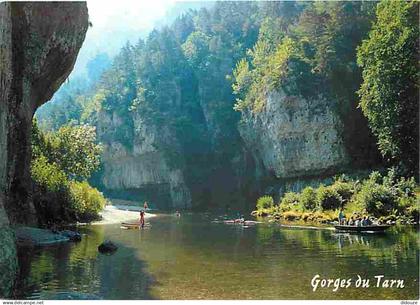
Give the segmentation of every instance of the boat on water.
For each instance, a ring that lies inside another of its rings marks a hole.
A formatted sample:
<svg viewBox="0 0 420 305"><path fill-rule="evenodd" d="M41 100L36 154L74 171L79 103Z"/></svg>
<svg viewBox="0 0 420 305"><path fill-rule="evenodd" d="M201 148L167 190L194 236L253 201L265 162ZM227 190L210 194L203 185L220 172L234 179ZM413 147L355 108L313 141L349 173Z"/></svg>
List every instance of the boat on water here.
<svg viewBox="0 0 420 305"><path fill-rule="evenodd" d="M212 221L212 223L216 223L231 224L238 224L247 226L250 225L254 225L262 222L248 220L234 219L231 220L216 220Z"/></svg>
<svg viewBox="0 0 420 305"><path fill-rule="evenodd" d="M338 231L357 232L383 232L388 229L392 225L378 225L362 226L342 225L334 225L335 229Z"/></svg>
<svg viewBox="0 0 420 305"><path fill-rule="evenodd" d="M121 224L121 228L126 229L137 229L141 227L141 224L138 222L122 222ZM150 225L149 223L145 223L145 226L143 227L149 227Z"/></svg>

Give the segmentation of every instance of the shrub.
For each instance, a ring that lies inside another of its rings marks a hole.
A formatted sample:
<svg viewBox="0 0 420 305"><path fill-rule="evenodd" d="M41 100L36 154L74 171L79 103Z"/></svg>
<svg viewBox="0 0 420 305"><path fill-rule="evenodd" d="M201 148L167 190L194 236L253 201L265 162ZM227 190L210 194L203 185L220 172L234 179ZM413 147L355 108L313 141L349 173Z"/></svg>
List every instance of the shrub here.
<svg viewBox="0 0 420 305"><path fill-rule="evenodd" d="M354 199L356 197L354 196L353 196L351 201L345 206L344 211L345 215L361 214L365 214L366 212L364 206L358 201Z"/></svg>
<svg viewBox="0 0 420 305"><path fill-rule="evenodd" d="M419 221L420 211L420 206L417 202L417 204L410 206L407 209L407 213L409 217L413 218L414 221L417 222Z"/></svg>
<svg viewBox="0 0 420 305"><path fill-rule="evenodd" d="M55 192L66 189L68 185L67 175L55 164L49 163L46 157L40 156L39 158L32 160L31 169L31 176L34 181L39 187L44 189L50 192Z"/></svg>
<svg viewBox="0 0 420 305"><path fill-rule="evenodd" d="M75 220L90 221L98 218L99 211L105 206L106 200L98 190L90 186L86 181L80 182L68 180L66 174L62 171L54 164L50 164L45 157L42 156L32 161L31 173L34 184L34 189L33 200L36 208L39 221L41 225L48 225L48 223L70 222Z"/></svg>
<svg viewBox="0 0 420 305"><path fill-rule="evenodd" d="M98 214L104 207L106 203L106 200L103 196L97 189L92 187L85 181L81 182L73 181L70 184L70 188L71 206L78 220L89 221L98 218Z"/></svg>
<svg viewBox="0 0 420 305"><path fill-rule="evenodd" d="M369 180L376 183L381 183L382 179L382 178L381 174L377 171L373 171L369 176L368 180Z"/></svg>
<svg viewBox="0 0 420 305"><path fill-rule="evenodd" d="M321 210L332 210L337 209L342 206L343 201L341 197L337 191L331 186L324 186L322 185L318 188L317 193L317 203Z"/></svg>
<svg viewBox="0 0 420 305"><path fill-rule="evenodd" d="M37 213L37 217L40 225L46 225L52 222L56 223L69 220L71 218L68 206L68 196L69 182L65 173L55 164L50 164L44 156L40 156L32 161L31 166L31 175L33 183L33 202Z"/></svg>
<svg viewBox="0 0 420 305"><path fill-rule="evenodd" d="M308 210L312 210L316 209L317 204L316 197L316 191L311 187L306 187L301 193L300 198L300 202L305 209Z"/></svg>
<svg viewBox="0 0 420 305"><path fill-rule="evenodd" d="M396 214L406 214L414 216L416 215L416 209L414 208L416 204L416 197L415 190L416 184L414 178L398 178L395 169L391 168L388 172L387 175L382 177L380 173L376 172L372 172L368 179L363 183L359 192L354 196L354 200L369 213L377 217L385 215Z"/></svg>
<svg viewBox="0 0 420 305"><path fill-rule="evenodd" d="M399 191L398 202L398 209L400 213L400 214L404 214L416 220L418 220L419 215L420 205L419 201L420 197L417 197L414 192L410 194L410 191L404 192L400 189Z"/></svg>
<svg viewBox="0 0 420 305"><path fill-rule="evenodd" d="M335 213L331 211L330 213L324 212L316 211L306 216L305 214L305 220L311 222L326 223L331 221L334 220L334 215Z"/></svg>
<svg viewBox="0 0 420 305"><path fill-rule="evenodd" d="M302 207L300 204L300 198L299 194L292 192L287 192L289 193L285 193L280 203L280 209L283 211L288 211L293 209L296 210L302 209Z"/></svg>
<svg viewBox="0 0 420 305"><path fill-rule="evenodd" d="M403 197L415 198L416 196L415 189L416 191L416 183L414 177L409 178L407 179L403 177L404 178L402 178L395 182L394 187L396 190L398 194L398 196Z"/></svg>
<svg viewBox="0 0 420 305"><path fill-rule="evenodd" d="M256 206L258 210L272 208L274 204L274 201L272 197L270 196L263 196L258 199L257 202Z"/></svg>
<svg viewBox="0 0 420 305"><path fill-rule="evenodd" d="M360 191L356 196L355 200L359 202L363 206L367 213L371 214L377 217L384 215L388 215L396 209L398 208L398 206L396 198L392 192L391 189L381 184L376 183L371 180L367 180L363 185Z"/></svg>
<svg viewBox="0 0 420 305"><path fill-rule="evenodd" d="M341 198L342 200L342 204L348 203L354 193L354 187L353 183L349 182L337 181L335 181L331 188L336 191Z"/></svg>

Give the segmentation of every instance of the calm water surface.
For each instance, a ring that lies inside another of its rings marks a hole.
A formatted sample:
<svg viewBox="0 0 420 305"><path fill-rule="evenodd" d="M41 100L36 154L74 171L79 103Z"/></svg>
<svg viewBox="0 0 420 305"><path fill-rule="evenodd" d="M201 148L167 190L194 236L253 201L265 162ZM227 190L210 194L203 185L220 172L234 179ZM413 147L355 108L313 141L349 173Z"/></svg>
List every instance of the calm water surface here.
<svg viewBox="0 0 420 305"><path fill-rule="evenodd" d="M79 231L84 234L81 242L31 249L19 248L21 272L17 287L17 298L42 299L56 298L63 293L89 294L102 299L419 299L418 272L419 268L418 231L413 228L394 228L386 234L380 235L367 234L363 235L338 234L331 230L286 228L273 224L260 224L246 228L241 226L212 223L214 216L202 214L188 214L179 218L169 215L162 215L148 220L151 226L143 230L122 230L118 224L81 227ZM330 288L318 288L317 292L312 291L311 280L317 273L323 278L357 279L357 275L370 279L370 288L342 288L335 292ZM405 288L377 288L374 275L383 275L389 279L403 279ZM111 240L120 247L114 255L99 254L96 247L105 239Z"/></svg>

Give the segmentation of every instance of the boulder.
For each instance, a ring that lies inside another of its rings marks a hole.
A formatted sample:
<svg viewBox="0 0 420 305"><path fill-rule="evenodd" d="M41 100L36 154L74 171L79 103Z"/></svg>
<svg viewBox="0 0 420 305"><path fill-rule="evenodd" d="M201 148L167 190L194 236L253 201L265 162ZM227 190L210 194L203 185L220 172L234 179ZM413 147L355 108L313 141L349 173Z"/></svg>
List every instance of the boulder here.
<svg viewBox="0 0 420 305"><path fill-rule="evenodd" d="M115 244L108 240L106 241L105 241L100 245L98 247L98 251L102 253L109 253L111 254L115 252L118 248Z"/></svg>
<svg viewBox="0 0 420 305"><path fill-rule="evenodd" d="M63 236L68 237L70 241L77 241L75 242L81 241L81 234L77 232L68 230L64 230L58 233L62 235Z"/></svg>

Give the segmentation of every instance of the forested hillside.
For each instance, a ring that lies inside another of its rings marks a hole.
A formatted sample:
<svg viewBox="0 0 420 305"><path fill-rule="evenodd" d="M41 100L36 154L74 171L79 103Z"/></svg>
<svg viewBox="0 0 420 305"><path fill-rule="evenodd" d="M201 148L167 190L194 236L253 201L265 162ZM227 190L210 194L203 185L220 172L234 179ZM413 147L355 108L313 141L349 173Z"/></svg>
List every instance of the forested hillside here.
<svg viewBox="0 0 420 305"><path fill-rule="evenodd" d="M97 137L103 146L101 169L93 176L92 182L109 196L139 200L147 199L160 208L183 207L224 207L234 205L248 208L250 200L266 192L277 197L289 190L299 190L308 184L317 185L333 174L390 165L398 166L401 175L412 175L417 169L418 126L417 27L418 7L412 2L217 2L214 6L182 14L171 25L151 32L147 38L133 45L126 44L108 66L108 58L98 58L96 62L100 67L89 85L74 83L66 95L55 97L67 100L56 107L48 106L37 116L42 129L56 129L67 124L89 124L96 127ZM392 22L386 18L391 15L400 17Z"/></svg>

